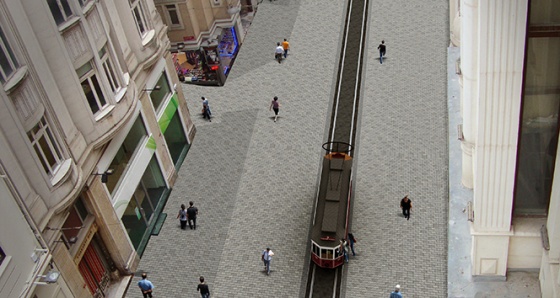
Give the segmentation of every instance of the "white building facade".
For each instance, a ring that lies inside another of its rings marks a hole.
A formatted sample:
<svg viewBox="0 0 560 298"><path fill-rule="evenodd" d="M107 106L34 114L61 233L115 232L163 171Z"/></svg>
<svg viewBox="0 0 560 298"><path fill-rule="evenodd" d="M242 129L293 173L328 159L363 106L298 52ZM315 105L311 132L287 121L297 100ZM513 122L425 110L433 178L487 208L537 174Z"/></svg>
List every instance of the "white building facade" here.
<svg viewBox="0 0 560 298"><path fill-rule="evenodd" d="M472 275L477 278L505 279L508 270L540 270L542 297L560 297L560 217L560 172L558 146L560 98L560 2L552 0L498 0L451 0L451 41L462 48L460 64L462 79L461 110L463 118L462 163L462 184L473 189L473 221L471 225L472 245Z"/></svg>
<svg viewBox="0 0 560 298"><path fill-rule="evenodd" d="M0 165L0 221L3 228L0 234L0 297L122 297L154 228L161 224L161 213L196 132L170 57L167 30L156 10L152 0L111 1L102 0L1 0L0 5Z"/></svg>

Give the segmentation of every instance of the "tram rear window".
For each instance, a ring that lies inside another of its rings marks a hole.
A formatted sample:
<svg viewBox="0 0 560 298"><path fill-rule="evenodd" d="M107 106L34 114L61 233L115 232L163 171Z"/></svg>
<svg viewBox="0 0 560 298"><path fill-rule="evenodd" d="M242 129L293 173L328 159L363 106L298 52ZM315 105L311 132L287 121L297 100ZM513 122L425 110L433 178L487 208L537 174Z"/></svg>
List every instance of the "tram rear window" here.
<svg viewBox="0 0 560 298"><path fill-rule="evenodd" d="M326 259L333 259L333 251L330 249L321 249L321 258Z"/></svg>

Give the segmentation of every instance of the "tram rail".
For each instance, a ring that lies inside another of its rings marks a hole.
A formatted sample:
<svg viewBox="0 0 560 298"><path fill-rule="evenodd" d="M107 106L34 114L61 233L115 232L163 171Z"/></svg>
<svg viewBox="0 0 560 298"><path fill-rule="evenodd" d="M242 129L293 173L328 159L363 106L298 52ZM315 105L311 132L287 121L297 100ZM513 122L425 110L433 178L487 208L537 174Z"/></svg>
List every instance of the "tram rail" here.
<svg viewBox="0 0 560 298"><path fill-rule="evenodd" d="M330 122L328 138L328 144L334 144L340 142L347 143L351 147L355 148L356 134L358 119L358 110L360 106L360 100L366 43L369 4L371 0L348 0L340 55ZM343 271L343 265L332 269L318 267L314 262L310 261L305 297L340 297ZM351 210L351 184L352 178L350 178L350 186L346 213L345 228L347 232ZM347 153L353 156L354 149ZM335 148L329 148L334 152ZM317 204L314 211L317 212ZM315 215L313 220L315 225Z"/></svg>

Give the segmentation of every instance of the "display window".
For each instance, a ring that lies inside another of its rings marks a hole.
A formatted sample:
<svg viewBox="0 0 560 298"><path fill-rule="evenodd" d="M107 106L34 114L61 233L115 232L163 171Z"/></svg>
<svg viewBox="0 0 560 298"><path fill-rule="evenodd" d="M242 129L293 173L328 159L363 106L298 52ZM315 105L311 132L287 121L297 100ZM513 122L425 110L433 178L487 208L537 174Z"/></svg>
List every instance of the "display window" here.
<svg viewBox="0 0 560 298"><path fill-rule="evenodd" d="M204 46L197 50L181 51L173 54L173 58L178 76L182 82L189 83L207 85L223 85L234 62L239 49L239 41L234 27L223 28L217 42L210 45Z"/></svg>
<svg viewBox="0 0 560 298"><path fill-rule="evenodd" d="M154 219L157 219L156 213L161 211L166 200L166 197L169 193L168 189L155 155L153 155L142 177L140 182L136 188L121 219L126 229L132 244L140 255L141 255L149 238L151 231L154 225Z"/></svg>
<svg viewBox="0 0 560 298"><path fill-rule="evenodd" d="M186 137L185 131L184 131L180 116L178 112L175 112L171 118L169 124L164 132L164 137L169 151L174 164L177 169L181 164L185 157L190 146Z"/></svg>

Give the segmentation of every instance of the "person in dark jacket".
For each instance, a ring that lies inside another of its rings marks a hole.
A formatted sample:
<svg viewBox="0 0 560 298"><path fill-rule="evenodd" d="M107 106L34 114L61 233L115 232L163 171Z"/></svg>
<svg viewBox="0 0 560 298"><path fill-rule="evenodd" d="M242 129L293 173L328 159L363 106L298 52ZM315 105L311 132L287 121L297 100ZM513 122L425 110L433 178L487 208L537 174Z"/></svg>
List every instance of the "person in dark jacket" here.
<svg viewBox="0 0 560 298"><path fill-rule="evenodd" d="M203 276L200 276L199 281L200 279L200 284L198 284L197 291L199 291L201 295L202 298L208 298L210 297L210 293L208 285L207 285Z"/></svg>
<svg viewBox="0 0 560 298"><path fill-rule="evenodd" d="M193 227L196 231L196 220L198 212L198 208L193 206L194 203L191 201L189 202L189 206L187 209L187 214L188 222L190 229L193 229Z"/></svg>
<svg viewBox="0 0 560 298"><path fill-rule="evenodd" d="M410 219L410 212L412 208L412 204L410 198L409 200L409 195L407 195L401 200L400 205L402 212L405 218L408 220Z"/></svg>
<svg viewBox="0 0 560 298"><path fill-rule="evenodd" d="M347 237L349 241L350 246L353 256L357 255L355 254L354 245L357 241L353 234L352 233L348 233L348 237Z"/></svg>

